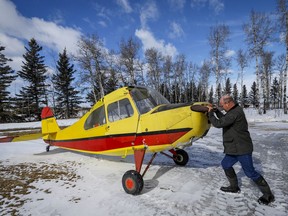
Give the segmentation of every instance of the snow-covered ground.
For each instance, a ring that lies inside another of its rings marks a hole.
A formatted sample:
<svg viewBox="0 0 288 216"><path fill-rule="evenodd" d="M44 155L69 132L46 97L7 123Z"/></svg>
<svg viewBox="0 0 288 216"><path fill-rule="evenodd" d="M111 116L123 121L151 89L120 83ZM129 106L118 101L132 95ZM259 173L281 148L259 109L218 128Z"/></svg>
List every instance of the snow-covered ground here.
<svg viewBox="0 0 288 216"><path fill-rule="evenodd" d="M41 139L15 143L0 143L0 215L30 215L34 216L55 215L102 215L128 216L137 215L141 216L152 215L184 215L275 215L288 216L288 116L274 111L266 115L259 116L254 110L246 110L251 135L254 142L254 151L253 155L255 167L267 180L275 196L275 202L269 206L264 206L257 203L257 199L261 194L255 184L246 177L238 164L235 167L239 180L241 189L241 194L224 194L218 189L227 183L226 179L220 164L223 154L221 129L211 128L207 136L185 149L189 153L190 161L185 167L176 166L172 160L162 155L158 155L144 177L144 188L141 194L137 196L128 195L123 190L121 180L123 175L127 170L134 169L133 156L123 158L84 154L52 147L48 153L45 150L46 145ZM23 125L7 124L0 124L0 130L11 128L40 127L40 123L27 123ZM60 121L60 125L70 124L76 120ZM143 163L147 164L151 156L147 154Z"/></svg>

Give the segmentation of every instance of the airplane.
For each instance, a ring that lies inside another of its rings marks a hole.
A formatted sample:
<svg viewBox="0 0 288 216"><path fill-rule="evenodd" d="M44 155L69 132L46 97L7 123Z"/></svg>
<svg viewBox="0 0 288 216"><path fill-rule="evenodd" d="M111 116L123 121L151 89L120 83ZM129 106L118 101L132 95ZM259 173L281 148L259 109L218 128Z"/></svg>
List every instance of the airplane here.
<svg viewBox="0 0 288 216"><path fill-rule="evenodd" d="M45 150L49 152L50 146L55 146L66 149L87 153L126 157L128 155L134 155L135 170L129 170L122 176L122 185L126 193L134 195L140 194L143 188L144 183L143 178L145 174L158 152L171 158L177 165L184 166L188 163L189 157L187 153L183 148L190 145L196 140L205 136L208 132L211 126L206 114L208 103L200 102L191 104L172 104L157 91L148 87L136 86L130 86L128 87L123 87L103 97L78 121L72 125L66 128L61 130L58 125L55 117L51 108L47 107L43 108L41 115L42 133L42 138L48 145ZM142 175L141 170L144 158L146 153L153 153L152 157ZM165 153L167 149L172 155Z"/></svg>
<svg viewBox="0 0 288 216"><path fill-rule="evenodd" d="M58 125L51 107L44 107L41 114L42 136L43 140L48 144L46 151L50 151L50 146L56 146L65 149L87 153L126 157L128 155L134 155L135 170L129 170L125 172L122 178L122 186L126 193L134 195L140 194L144 185L143 177L157 154L160 153L172 159L178 165L185 166L190 158L184 148L191 145L194 141L205 136L208 132L211 125L206 115L208 103L206 102L186 103L172 104L163 96L157 91L149 87L139 86L129 86L120 88L106 95L102 98L82 117L72 125L61 130ZM141 173L144 157L146 153L152 153L152 157L142 174Z"/></svg>

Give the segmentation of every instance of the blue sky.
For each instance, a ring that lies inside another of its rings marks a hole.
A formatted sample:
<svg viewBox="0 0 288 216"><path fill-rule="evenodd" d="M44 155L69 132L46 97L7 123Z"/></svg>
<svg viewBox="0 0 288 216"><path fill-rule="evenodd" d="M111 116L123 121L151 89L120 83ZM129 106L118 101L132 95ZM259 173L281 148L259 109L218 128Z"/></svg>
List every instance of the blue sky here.
<svg viewBox="0 0 288 216"><path fill-rule="evenodd" d="M52 61L58 58L58 54L66 47L69 53L76 53L77 47L77 42L82 35L97 34L102 38L107 48L118 51L120 39L126 39L132 36L138 40L141 45L140 57L147 48L155 47L164 53L174 56L178 54L184 54L188 60L200 65L204 59L209 59L210 47L208 43L208 38L210 27L219 24L225 24L229 26L231 31L230 40L228 44L229 53L232 57L239 48L246 49L244 42L245 35L242 30L242 26L248 19L252 9L258 12L275 12L276 0L149 0L145 1L127 0L0 0L0 39L1 45L6 47L5 54L13 60L12 66L16 71L21 68L22 55L26 52L24 47L33 36L44 49L44 54L51 72L54 71ZM254 79L254 66L246 70L246 84L250 90L250 81ZM270 44L268 48L278 53L284 53L285 49L276 44ZM237 74L237 69L234 65L230 73Z"/></svg>

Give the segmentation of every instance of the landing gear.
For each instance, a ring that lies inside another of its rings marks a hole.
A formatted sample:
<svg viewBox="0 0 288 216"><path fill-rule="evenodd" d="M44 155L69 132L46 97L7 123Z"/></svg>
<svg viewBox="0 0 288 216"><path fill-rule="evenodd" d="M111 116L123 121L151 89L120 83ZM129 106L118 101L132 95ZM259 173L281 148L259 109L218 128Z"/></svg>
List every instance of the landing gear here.
<svg viewBox="0 0 288 216"><path fill-rule="evenodd" d="M50 150L50 145L46 146L46 152L49 152Z"/></svg>
<svg viewBox="0 0 288 216"><path fill-rule="evenodd" d="M173 155L173 159L176 164L181 166L185 166L188 162L189 160L189 156L185 150L181 149L177 149L175 152L177 153Z"/></svg>
<svg viewBox="0 0 288 216"><path fill-rule="evenodd" d="M142 176L137 171L133 170L129 170L123 175L122 180L122 185L126 193L134 195L138 195L142 191L144 183Z"/></svg>
<svg viewBox="0 0 288 216"><path fill-rule="evenodd" d="M157 153L153 154L151 159L147 165L142 175L140 173L144 158L146 149L143 149L139 150L135 150L134 153L134 157L136 170L130 170L125 173L122 178L122 185L126 193L134 195L136 195L140 194L143 188L144 184L143 178L146 172L149 168ZM176 149L178 150L170 149L172 150L168 150L174 155L171 156L163 152L159 152L166 156L174 160L174 161L177 165L184 166L186 165L189 159L187 152L182 149Z"/></svg>

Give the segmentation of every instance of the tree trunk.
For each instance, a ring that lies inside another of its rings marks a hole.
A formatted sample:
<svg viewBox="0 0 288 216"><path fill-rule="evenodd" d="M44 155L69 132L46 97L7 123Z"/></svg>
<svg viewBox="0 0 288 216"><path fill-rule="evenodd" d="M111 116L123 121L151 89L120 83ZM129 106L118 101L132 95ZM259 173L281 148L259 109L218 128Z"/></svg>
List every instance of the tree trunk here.
<svg viewBox="0 0 288 216"><path fill-rule="evenodd" d="M262 96L262 92L260 88L261 88L260 81L261 81L260 78L259 68L258 59L258 55L256 55L256 97L258 104L258 113L261 114L262 114L263 103L262 100L263 99Z"/></svg>
<svg viewBox="0 0 288 216"><path fill-rule="evenodd" d="M286 24L286 42L285 40L286 44L286 62L284 74L284 85L283 92L284 92L283 96L283 100L284 114L287 114L287 80L288 66L287 68L288 64L288 12L285 13L286 17L285 16Z"/></svg>

